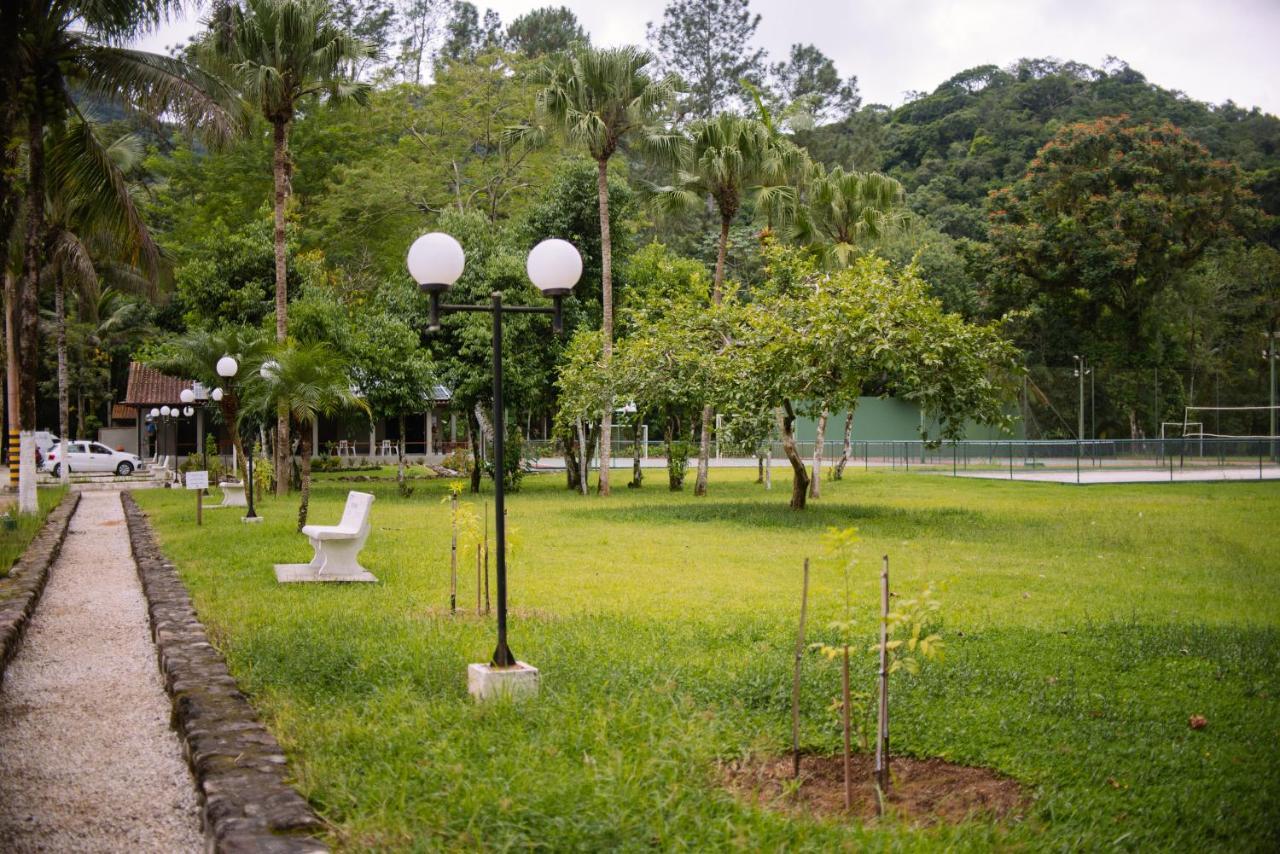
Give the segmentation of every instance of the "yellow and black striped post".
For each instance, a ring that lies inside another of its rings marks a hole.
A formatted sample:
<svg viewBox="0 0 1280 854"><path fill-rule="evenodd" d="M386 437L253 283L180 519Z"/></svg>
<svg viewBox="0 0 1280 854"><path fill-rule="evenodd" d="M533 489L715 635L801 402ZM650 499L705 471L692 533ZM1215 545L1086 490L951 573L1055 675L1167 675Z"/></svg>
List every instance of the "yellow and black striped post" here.
<svg viewBox="0 0 1280 854"><path fill-rule="evenodd" d="M20 454L20 433L18 429L10 428L8 437L9 483L11 489L16 492L19 484Z"/></svg>

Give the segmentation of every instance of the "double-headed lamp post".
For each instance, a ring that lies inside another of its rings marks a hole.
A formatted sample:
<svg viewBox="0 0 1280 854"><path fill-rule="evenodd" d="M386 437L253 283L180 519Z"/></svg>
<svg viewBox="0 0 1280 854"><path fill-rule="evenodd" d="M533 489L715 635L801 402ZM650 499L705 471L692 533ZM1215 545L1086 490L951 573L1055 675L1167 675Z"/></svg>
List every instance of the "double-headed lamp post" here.
<svg viewBox="0 0 1280 854"><path fill-rule="evenodd" d="M255 511L254 502L253 448L250 440L250 448L246 451L247 477L246 489L247 499L247 512L244 520L250 522L256 522L260 520ZM234 389L232 383L239 369L239 364L233 356L225 355L218 360L215 369L218 375L227 381L228 387ZM211 395L215 401L221 401L223 393L221 388L217 388ZM239 425L227 425L232 429L239 430Z"/></svg>
<svg viewBox="0 0 1280 854"><path fill-rule="evenodd" d="M1076 365L1073 375L1078 378L1079 384L1078 407L1078 440L1083 440L1085 434L1084 427L1084 385L1085 377L1091 375L1093 369L1088 366L1087 359L1079 355L1073 355Z"/></svg>
<svg viewBox="0 0 1280 854"><path fill-rule="evenodd" d="M551 297L553 306L504 305L501 292L493 291L489 305L461 305L441 304L440 298L461 276L465 262L463 249L456 239L445 233L435 232L422 235L410 247L407 258L409 272L430 300L428 330L434 332L440 329L439 316L441 312L483 312L492 314L493 404L495 508L498 640L489 666L496 668L515 667L518 663L508 644L507 633L504 491L504 450L505 430L502 385L502 317L504 313L534 313L551 315L555 334L562 333L562 301L572 290L582 274L582 259L576 248L566 241L558 239L543 240L529 253L526 269L530 279L543 295Z"/></svg>

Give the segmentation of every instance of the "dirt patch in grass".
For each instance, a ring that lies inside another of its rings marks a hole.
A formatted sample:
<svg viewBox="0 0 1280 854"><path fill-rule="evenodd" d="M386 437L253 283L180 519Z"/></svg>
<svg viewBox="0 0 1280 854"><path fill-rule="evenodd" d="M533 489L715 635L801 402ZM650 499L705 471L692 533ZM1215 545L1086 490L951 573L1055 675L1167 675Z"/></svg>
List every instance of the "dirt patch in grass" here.
<svg viewBox="0 0 1280 854"><path fill-rule="evenodd" d="M854 754L852 765L854 793L852 810L845 812L843 762L840 756L803 755L798 785L794 775L791 755L760 757L722 765L723 784L732 792L759 807L821 818L849 816L863 820L877 816L877 794L872 781L875 758L869 754ZM1010 819L1024 814L1030 801L1017 782L987 769L953 764L940 759L917 760L903 757L891 761L891 787L886 803L886 811L914 824L958 823L971 818Z"/></svg>

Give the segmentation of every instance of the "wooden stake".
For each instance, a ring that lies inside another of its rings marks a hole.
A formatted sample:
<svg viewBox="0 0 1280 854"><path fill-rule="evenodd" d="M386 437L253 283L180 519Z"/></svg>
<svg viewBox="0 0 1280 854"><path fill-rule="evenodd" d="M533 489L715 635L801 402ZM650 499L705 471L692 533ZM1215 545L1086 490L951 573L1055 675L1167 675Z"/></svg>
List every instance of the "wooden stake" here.
<svg viewBox="0 0 1280 854"><path fill-rule="evenodd" d="M202 490L196 489L196 511L197 525L202 526Z"/></svg>
<svg viewBox="0 0 1280 854"><path fill-rule="evenodd" d="M451 498L452 531L451 544L451 569L450 606L451 614L456 612L457 566L457 542L458 538L457 523L458 497L455 493Z"/></svg>
<svg viewBox="0 0 1280 854"><path fill-rule="evenodd" d="M875 764L875 780L880 793L877 807L879 813L882 809L880 802L889 789L889 730L888 707L888 657L887 653L888 633L887 621L889 612L889 560L887 554L883 558L881 581L881 621L879 647L879 702L878 725Z"/></svg>
<svg viewBox="0 0 1280 854"><path fill-rule="evenodd" d="M844 797L846 810L852 810L853 799L851 729L850 716L851 697L850 692L849 655L849 647L846 643L843 648L842 683L842 707L843 745Z"/></svg>
<svg viewBox="0 0 1280 854"><path fill-rule="evenodd" d="M804 652L805 630L807 610L807 596L809 584L809 561L807 557L804 561L803 576L802 597L796 646L794 660L794 672L792 696L792 736L793 758L793 777L798 778L800 773L800 757L799 738L800 716L799 711L802 661Z"/></svg>
<svg viewBox="0 0 1280 854"><path fill-rule="evenodd" d="M484 504L484 611L485 615L490 614L489 573L489 550L488 519L487 500Z"/></svg>
<svg viewBox="0 0 1280 854"><path fill-rule="evenodd" d="M481 613L481 583L482 561L482 545L477 543L476 550L476 581L477 585L476 590L476 613L478 617Z"/></svg>

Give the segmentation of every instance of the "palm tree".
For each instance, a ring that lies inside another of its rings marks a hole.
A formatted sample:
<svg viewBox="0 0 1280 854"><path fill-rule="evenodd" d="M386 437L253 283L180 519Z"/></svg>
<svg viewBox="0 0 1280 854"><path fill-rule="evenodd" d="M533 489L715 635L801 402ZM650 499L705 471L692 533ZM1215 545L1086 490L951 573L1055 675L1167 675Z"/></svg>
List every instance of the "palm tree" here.
<svg viewBox="0 0 1280 854"><path fill-rule="evenodd" d="M244 388L226 382L216 371L217 361L227 354L233 356L239 362L241 375L250 377L267 358L269 343L267 336L257 329L250 327L229 326L213 330L201 329L193 330L163 346L160 354L147 361L150 366L162 371L195 380L210 389L226 385L219 407L223 422L230 432L239 465L246 466L246 457L240 433L241 403ZM248 483L246 470L242 475L242 482Z"/></svg>
<svg viewBox="0 0 1280 854"><path fill-rule="evenodd" d="M130 133L102 146L89 122L75 119L48 132L46 143L49 169L46 184L46 233L44 253L48 273L54 279L54 320L57 354L57 383L60 437L69 438L69 391L68 387L66 285L71 282L84 292L96 294L99 278L96 259L115 253L136 261L141 255L153 273L159 254L135 206L131 188L123 176L142 156L141 140ZM70 472L64 465L60 476L65 484Z"/></svg>
<svg viewBox="0 0 1280 854"><path fill-rule="evenodd" d="M284 342L287 332L286 208L292 168L288 147L290 129L297 111L304 103L325 97L330 103L349 100L365 105L370 87L347 76L353 65L373 54L371 47L340 27L327 0L243 0L243 5L228 2L209 19L206 37L197 52L208 67L224 74L271 125L273 141L275 287L276 342ZM277 413L275 464L277 494L286 494L289 488L288 465L290 454L287 412Z"/></svg>
<svg viewBox="0 0 1280 854"><path fill-rule="evenodd" d="M789 176L804 163L800 148L782 144L763 121L727 113L692 124L675 186L662 189L657 196L658 205L671 210L698 210L710 198L719 213L720 229L711 300L718 306L723 301L723 287L730 227L740 210L746 194L766 188L774 198L788 185ZM712 412L711 405L704 405L702 416L702 427L695 495L705 495L707 490Z"/></svg>
<svg viewBox="0 0 1280 854"><path fill-rule="evenodd" d="M796 238L820 250L831 266L846 267L876 242L892 232L902 230L910 224L910 214L905 205L905 191L899 181L881 173L848 171L837 165L828 172L817 172L812 178L809 190L809 203L799 211L795 226ZM810 497L818 498L821 490L819 472L828 413L825 409L819 417L814 454L814 475L809 487ZM850 401L844 425L842 454L833 471L834 479L841 479L850 456L855 401Z"/></svg>
<svg viewBox="0 0 1280 854"><path fill-rule="evenodd" d="M305 526L307 520L311 479L311 432L309 428L321 415L330 415L342 409L360 409L368 413L368 405L353 391L343 358L325 343L288 343L271 348L269 357L251 377L246 387L244 415L256 412L266 414L283 409L298 423L301 443L301 500L298 517L298 530Z"/></svg>
<svg viewBox="0 0 1280 854"><path fill-rule="evenodd" d="M816 174L811 183L809 204L801 211L796 224L796 236L801 241L820 248L832 266L845 267L877 241L891 233L905 228L910 222L910 214L905 205L905 190L898 180L877 172L846 171L839 165L824 173Z"/></svg>
<svg viewBox="0 0 1280 854"><path fill-rule="evenodd" d="M16 416L21 429L34 430L36 409L38 294L46 236L46 129L70 119L84 120L79 104L87 99L105 100L154 117L164 116L182 120L212 139L229 137L238 125L237 112L227 91L218 81L178 59L120 47L128 38L154 26L182 5L178 0L150 0L144 3L29 0L12 0L0 9L0 139L5 140L0 167L0 232L6 239L17 216L17 154L8 143L25 123L26 161L25 227L23 240L22 275L14 288L16 350L20 390ZM101 148L90 144L83 154L88 158L102 157Z"/></svg>
<svg viewBox="0 0 1280 854"><path fill-rule="evenodd" d="M629 46L605 49L579 46L548 59L531 77L540 88L536 96L536 108L543 125L514 128L506 136L507 142L533 143L543 141L548 128L558 129L570 143L585 148L597 165L597 185L601 240L603 359L607 367L613 351L612 257L607 176L609 161L627 139L639 149L668 159L677 156L679 137L658 124L677 93L675 77L653 78L646 69L654 61L651 53ZM609 476L612 405L603 412L601 428L599 494L610 494Z"/></svg>

